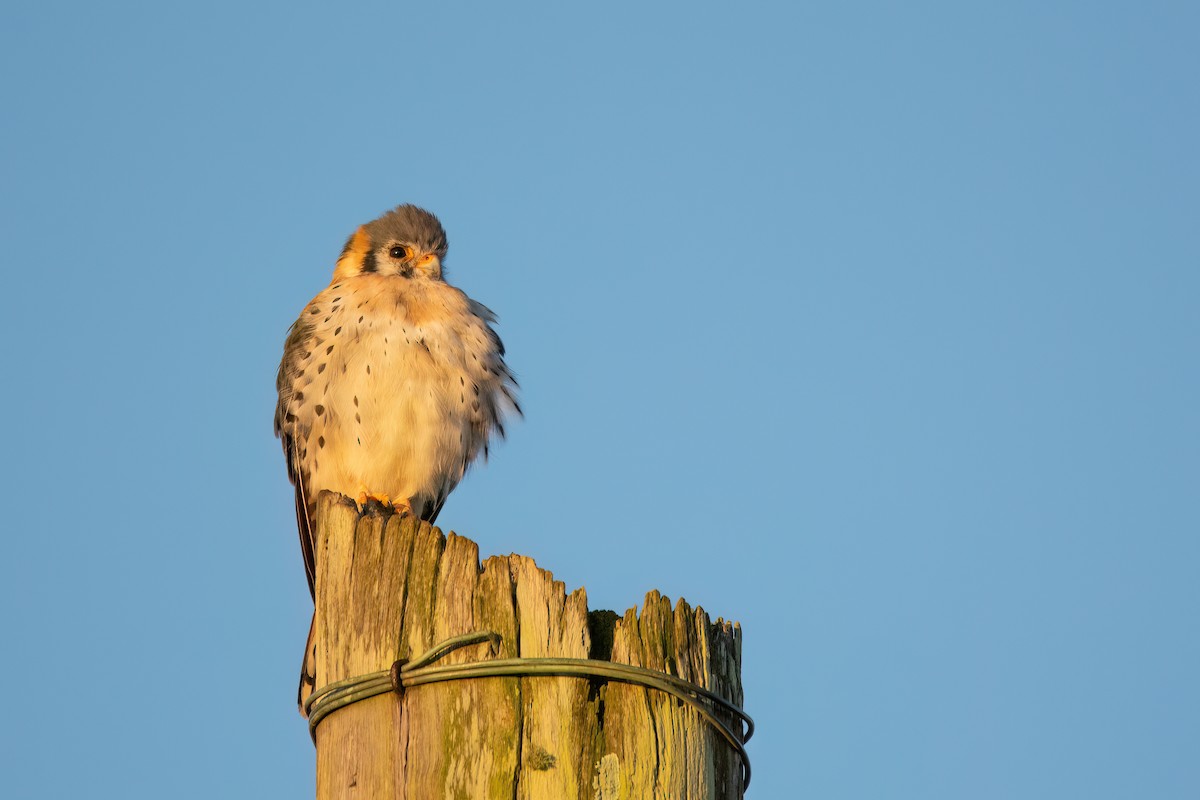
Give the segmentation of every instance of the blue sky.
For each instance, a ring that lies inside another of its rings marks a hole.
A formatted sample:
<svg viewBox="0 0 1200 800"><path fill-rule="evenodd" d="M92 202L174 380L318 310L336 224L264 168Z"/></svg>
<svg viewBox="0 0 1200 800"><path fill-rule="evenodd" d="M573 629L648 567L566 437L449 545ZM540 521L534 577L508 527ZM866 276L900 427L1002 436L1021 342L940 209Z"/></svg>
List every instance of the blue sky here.
<svg viewBox="0 0 1200 800"><path fill-rule="evenodd" d="M8 700L0 747L7 797L311 797L313 752L291 699L309 612L282 456L271 432L274 375L288 324L327 281L340 246L357 225L402 201L433 209L450 232L449 279L498 312L528 417L450 499L439 521L495 553L527 553L599 608L626 609L654 587L744 625L746 708L758 721L751 798L1189 798L1200 794L1199 420L1200 15L1190 3L796 4L414 5L223 4L7 4L0 39L5 146L0 161L0 226L7 266L3 471L7 505L0 574Z"/></svg>

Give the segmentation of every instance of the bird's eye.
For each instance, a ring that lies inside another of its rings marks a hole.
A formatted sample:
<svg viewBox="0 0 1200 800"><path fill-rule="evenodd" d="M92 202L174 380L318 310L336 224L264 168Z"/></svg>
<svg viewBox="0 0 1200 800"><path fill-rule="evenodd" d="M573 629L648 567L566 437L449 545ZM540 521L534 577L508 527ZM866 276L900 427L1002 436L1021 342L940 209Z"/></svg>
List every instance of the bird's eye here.
<svg viewBox="0 0 1200 800"><path fill-rule="evenodd" d="M389 253L390 257L397 259L404 259L408 257L409 253L408 248L400 245L395 245L390 248Z"/></svg>

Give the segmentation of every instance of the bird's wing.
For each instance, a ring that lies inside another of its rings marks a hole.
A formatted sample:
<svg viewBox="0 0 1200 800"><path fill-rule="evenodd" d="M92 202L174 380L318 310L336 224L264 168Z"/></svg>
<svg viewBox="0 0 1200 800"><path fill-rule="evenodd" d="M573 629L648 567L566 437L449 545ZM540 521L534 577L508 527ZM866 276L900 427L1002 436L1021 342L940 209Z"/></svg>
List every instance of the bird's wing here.
<svg viewBox="0 0 1200 800"><path fill-rule="evenodd" d="M287 465L288 475L295 488L295 506L302 554L310 593L315 596L315 572L313 532L311 515L315 498L309 497L306 489L307 471L301 460L295 436L297 418L290 411L300 361L304 353L304 346L311 333L311 326L306 323L303 314L290 329L285 343L284 352L277 377L278 400L274 420L274 432L281 440Z"/></svg>
<svg viewBox="0 0 1200 800"><path fill-rule="evenodd" d="M514 413L518 416L524 416L516 396L517 381L504 360L505 346L492 325L497 322L497 316L488 308L475 300L469 300L470 312L482 321L482 326L490 345L490 350L487 354L485 363L492 374L496 375L498 380L495 393L481 398L484 402L481 409L480 432L483 443L483 454L486 460L488 452L486 441L494 430L502 439L506 434L503 423L504 416L508 413Z"/></svg>

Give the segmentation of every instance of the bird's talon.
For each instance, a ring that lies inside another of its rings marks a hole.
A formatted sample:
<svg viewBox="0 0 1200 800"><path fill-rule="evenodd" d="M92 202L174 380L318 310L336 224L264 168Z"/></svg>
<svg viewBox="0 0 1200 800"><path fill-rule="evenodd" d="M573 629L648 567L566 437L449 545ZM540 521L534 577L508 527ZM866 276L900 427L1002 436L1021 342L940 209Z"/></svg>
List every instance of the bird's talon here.
<svg viewBox="0 0 1200 800"><path fill-rule="evenodd" d="M369 491L364 488L359 491L355 498L360 513L366 512L368 509L384 511L393 509L393 505L387 494L377 494Z"/></svg>

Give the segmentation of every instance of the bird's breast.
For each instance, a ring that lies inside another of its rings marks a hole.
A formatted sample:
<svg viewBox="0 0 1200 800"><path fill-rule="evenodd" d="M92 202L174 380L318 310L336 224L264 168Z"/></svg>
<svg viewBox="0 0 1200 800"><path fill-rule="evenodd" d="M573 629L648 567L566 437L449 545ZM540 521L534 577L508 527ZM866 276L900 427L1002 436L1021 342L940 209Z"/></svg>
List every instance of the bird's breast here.
<svg viewBox="0 0 1200 800"><path fill-rule="evenodd" d="M422 493L442 496L457 483L486 440L502 382L502 361L485 322L473 313L464 294L444 284L421 287L417 281L387 278L337 282L315 299L306 311L308 329L296 392L299 428L306 429L304 440L313 488L353 494L364 489L404 499Z"/></svg>

